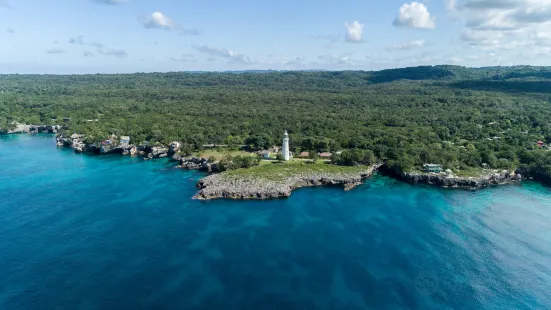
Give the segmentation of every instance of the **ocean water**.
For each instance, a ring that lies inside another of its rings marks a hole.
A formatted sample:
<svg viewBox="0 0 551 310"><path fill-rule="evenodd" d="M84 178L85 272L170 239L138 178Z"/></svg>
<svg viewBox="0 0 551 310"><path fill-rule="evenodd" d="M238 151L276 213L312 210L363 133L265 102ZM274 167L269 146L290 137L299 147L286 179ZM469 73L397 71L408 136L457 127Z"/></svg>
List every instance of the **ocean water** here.
<svg viewBox="0 0 551 310"><path fill-rule="evenodd" d="M268 201L193 201L194 183L202 174L177 169L167 160L144 161L137 158L114 156L87 156L56 148L53 137L48 135L0 135L0 309L384 309L551 309L551 189L534 182L496 187L478 191L446 190L410 185L377 175L347 194L339 188L312 188L297 190L289 199Z"/></svg>

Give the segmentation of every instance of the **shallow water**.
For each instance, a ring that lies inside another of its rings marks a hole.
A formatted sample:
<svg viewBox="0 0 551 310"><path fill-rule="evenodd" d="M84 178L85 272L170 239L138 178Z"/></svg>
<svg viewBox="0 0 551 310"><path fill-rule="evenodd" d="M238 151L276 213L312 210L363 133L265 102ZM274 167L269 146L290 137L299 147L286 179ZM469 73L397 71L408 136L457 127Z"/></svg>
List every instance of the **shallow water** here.
<svg viewBox="0 0 551 310"><path fill-rule="evenodd" d="M377 175L349 193L337 188L307 188L296 191L289 199L268 201L193 201L194 185L201 173L178 170L167 160L144 161L137 158L114 156L87 156L56 148L53 137L48 135L13 135L0 137L0 309L445 309L551 309L551 189L534 182L496 187L478 191L445 190L407 184Z"/></svg>

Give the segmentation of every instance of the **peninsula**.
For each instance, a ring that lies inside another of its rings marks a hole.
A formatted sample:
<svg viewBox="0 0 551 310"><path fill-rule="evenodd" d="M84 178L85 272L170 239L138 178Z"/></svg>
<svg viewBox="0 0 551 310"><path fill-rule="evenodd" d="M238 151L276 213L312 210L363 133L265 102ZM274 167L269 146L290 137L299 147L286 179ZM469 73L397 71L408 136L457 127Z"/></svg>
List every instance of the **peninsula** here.
<svg viewBox="0 0 551 310"><path fill-rule="evenodd" d="M360 184L362 180L372 175L379 165L350 167L342 167L321 163L275 163L258 166L248 169L241 169L223 173L210 175L200 180L197 185L201 189L193 198L198 199L214 199L218 198L241 199L268 199L289 197L294 189L315 186L341 186L347 191Z"/></svg>

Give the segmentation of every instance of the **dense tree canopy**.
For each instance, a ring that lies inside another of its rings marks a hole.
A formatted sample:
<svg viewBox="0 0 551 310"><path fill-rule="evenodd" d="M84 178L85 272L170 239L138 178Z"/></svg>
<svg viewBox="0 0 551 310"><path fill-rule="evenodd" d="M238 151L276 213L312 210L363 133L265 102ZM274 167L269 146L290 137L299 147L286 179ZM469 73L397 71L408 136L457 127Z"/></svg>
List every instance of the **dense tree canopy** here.
<svg viewBox="0 0 551 310"><path fill-rule="evenodd" d="M367 72L357 71L329 72L209 73L164 73L113 75L0 75L0 128L8 128L14 121L31 124L60 124L66 126L66 133L85 133L90 141L101 141L111 134L131 136L132 143L181 141L188 152L207 144L250 145L255 148L266 148L279 141L284 130L289 131L292 150L332 152L343 149L357 149L363 152L343 153L342 161L371 160L371 154L405 168L429 163L439 163L453 169L482 166L482 162L496 168L509 168L524 164L551 167L551 152L540 150L536 144L538 139L551 144L551 67L521 67L472 69L453 66L434 66Z"/></svg>

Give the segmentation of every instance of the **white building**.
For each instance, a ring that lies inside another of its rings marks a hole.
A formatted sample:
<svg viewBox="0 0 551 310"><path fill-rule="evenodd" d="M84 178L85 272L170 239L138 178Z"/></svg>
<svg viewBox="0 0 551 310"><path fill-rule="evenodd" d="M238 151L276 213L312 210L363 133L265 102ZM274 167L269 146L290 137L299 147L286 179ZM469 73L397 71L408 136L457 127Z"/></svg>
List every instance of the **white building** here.
<svg viewBox="0 0 551 310"><path fill-rule="evenodd" d="M266 150L265 150L263 151L262 151L259 153L262 158L265 159L271 159L271 155L270 151Z"/></svg>
<svg viewBox="0 0 551 310"><path fill-rule="evenodd" d="M282 154L284 158L285 161L288 161L290 158L289 143L289 139L287 131L286 130L283 137L282 146Z"/></svg>

